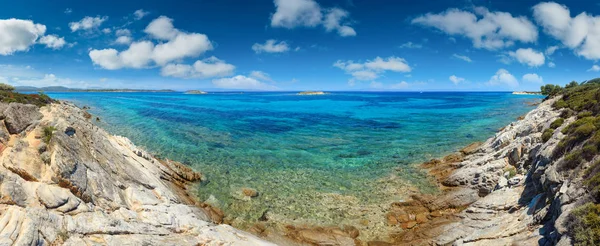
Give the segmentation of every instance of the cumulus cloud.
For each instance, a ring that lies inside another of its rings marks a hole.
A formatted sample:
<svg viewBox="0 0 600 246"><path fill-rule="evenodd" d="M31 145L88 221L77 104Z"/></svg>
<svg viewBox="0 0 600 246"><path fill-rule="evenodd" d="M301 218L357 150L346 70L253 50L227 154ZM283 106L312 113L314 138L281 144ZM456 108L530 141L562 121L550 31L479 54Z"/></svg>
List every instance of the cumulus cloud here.
<svg viewBox="0 0 600 246"><path fill-rule="evenodd" d="M28 51L31 46L37 43L46 45L46 47L54 49L61 49L66 43L64 39L55 35L44 35L46 31L46 26L41 24L37 24L30 20L13 19L0 19L0 55L11 55L16 52L23 51Z"/></svg>
<svg viewBox="0 0 600 246"><path fill-rule="evenodd" d="M402 58L392 56L385 59L378 57L372 60L368 60L363 63L358 63L351 60L347 61L337 60L333 65L333 66L341 69L352 76L352 78L349 82L350 85L352 85L358 80L365 81L374 80L387 71L394 72L409 72L412 70L406 61Z"/></svg>
<svg viewBox="0 0 600 246"><path fill-rule="evenodd" d="M153 63L160 66L163 66L174 61L185 58L196 57L213 48L212 44L206 35L197 33L189 33L183 32L175 28L172 23L172 19L162 16L150 23L144 31L155 38L167 42L160 42L156 45L150 41L146 41L132 42L128 49L120 52L115 49L104 49L100 50L94 49L90 50L89 55L93 63L103 68L111 70L125 68L146 68Z"/></svg>
<svg viewBox="0 0 600 246"><path fill-rule="evenodd" d="M131 43L132 43L132 38L129 36L119 36L115 41L116 44L120 44L127 45Z"/></svg>
<svg viewBox="0 0 600 246"><path fill-rule="evenodd" d="M176 37L180 32L179 30L174 27L172 19L165 16L161 16L155 19L145 28L144 32L148 34L157 39L166 40L170 40Z"/></svg>
<svg viewBox="0 0 600 246"><path fill-rule="evenodd" d="M161 68L161 75L166 76L182 78L203 78L222 77L232 75L234 70L235 70L235 66L227 63L213 56L203 60L196 61L193 65L181 64L169 64Z"/></svg>
<svg viewBox="0 0 600 246"><path fill-rule="evenodd" d="M234 89L255 90L273 90L277 89L277 87L264 83L254 78L247 77L242 75L238 75L233 77L216 79L212 80L212 84L216 87L226 89Z"/></svg>
<svg viewBox="0 0 600 246"><path fill-rule="evenodd" d="M460 83L465 81L465 79L460 77L454 76L456 75L451 75L449 78L450 81L456 85Z"/></svg>
<svg viewBox="0 0 600 246"><path fill-rule="evenodd" d="M260 71L251 71L249 77L254 78L258 80L267 81L272 82L273 81L268 73L267 73Z"/></svg>
<svg viewBox="0 0 600 246"><path fill-rule="evenodd" d="M545 62L545 57L543 53L537 51L530 48L525 49L521 48L517 50L509 52L509 55L514 58L519 62L523 64L525 64L531 67L538 67L544 64Z"/></svg>
<svg viewBox="0 0 600 246"><path fill-rule="evenodd" d="M348 18L349 12L339 8L333 8L328 11L325 17L323 24L327 32L331 31L336 30L339 35L343 37L352 36L357 36L355 31L351 26L341 24L344 19Z"/></svg>
<svg viewBox="0 0 600 246"><path fill-rule="evenodd" d="M513 17L510 13L502 12L491 12L484 8L480 7L475 9L475 13L470 12L453 8L438 14L429 13L418 17L412 20L412 23L435 28L440 30L449 35L456 35L463 36L470 39L473 43L474 47L495 50L511 46L517 41L528 43L535 42L538 37L538 32L536 26L525 17Z"/></svg>
<svg viewBox="0 0 600 246"><path fill-rule="evenodd" d="M423 46L421 44L417 44L409 41L410 42L407 42L399 46L399 48L418 49L421 49Z"/></svg>
<svg viewBox="0 0 600 246"><path fill-rule="evenodd" d="M70 21L69 26L72 32L75 32L80 30L85 31L96 29L101 26L103 22L105 22L108 18L107 16L99 17L101 16L94 17L86 16L81 20L77 22L71 22Z"/></svg>
<svg viewBox="0 0 600 246"><path fill-rule="evenodd" d="M543 82L543 78L540 76L534 73L530 73L523 75L522 80L525 82L535 83L542 84Z"/></svg>
<svg viewBox="0 0 600 246"><path fill-rule="evenodd" d="M565 46L574 50L576 54L590 60L595 60L600 59L600 30L600 16L588 15L585 11L574 17L571 17L570 10L564 5L553 2L544 2L538 4L533 7L533 14L534 18L539 25L543 27L543 31L553 37L562 42Z"/></svg>
<svg viewBox="0 0 600 246"><path fill-rule="evenodd" d="M594 65L589 69L586 71L591 72L589 71L593 72L597 72L600 71L600 66L596 65Z"/></svg>
<svg viewBox="0 0 600 246"><path fill-rule="evenodd" d="M286 52L290 49L288 45L285 41L282 41L278 42L278 41L273 39L269 39L263 44L256 43L252 46L252 50L254 50L257 54L262 52L269 53L279 53Z"/></svg>
<svg viewBox="0 0 600 246"><path fill-rule="evenodd" d="M511 74L506 70L504 69L499 69L494 76L492 76L490 80L488 82L489 85L505 85L511 87L518 87L519 85L518 80Z"/></svg>
<svg viewBox="0 0 600 246"><path fill-rule="evenodd" d="M291 29L297 27L314 27L322 25L326 31L330 32L335 30L340 36L355 36L356 34L355 30L345 20L349 18L349 13L345 10L338 8L322 9L320 5L313 0L274 0L276 11L271 17L271 27L281 27Z"/></svg>
<svg viewBox="0 0 600 246"><path fill-rule="evenodd" d="M553 68L557 65L553 62L548 62L548 67Z"/></svg>
<svg viewBox="0 0 600 246"><path fill-rule="evenodd" d="M456 54L453 54L453 57L459 59L470 63L472 62L471 58L468 57L468 56Z"/></svg>
<svg viewBox="0 0 600 246"><path fill-rule="evenodd" d="M56 50L61 49L66 43L67 42L63 38L56 35L48 35L44 36L39 39L39 43L44 44L45 44L47 48L50 48Z"/></svg>
<svg viewBox="0 0 600 246"><path fill-rule="evenodd" d="M131 31L128 29L119 29L115 31L115 34L118 36L131 36Z"/></svg>
<svg viewBox="0 0 600 246"><path fill-rule="evenodd" d="M71 14L73 12L71 8L66 8L64 12L66 14Z"/></svg>
<svg viewBox="0 0 600 246"><path fill-rule="evenodd" d="M143 9L139 9L134 12L134 17L136 20L140 20L141 19L150 13L146 11L143 10Z"/></svg>

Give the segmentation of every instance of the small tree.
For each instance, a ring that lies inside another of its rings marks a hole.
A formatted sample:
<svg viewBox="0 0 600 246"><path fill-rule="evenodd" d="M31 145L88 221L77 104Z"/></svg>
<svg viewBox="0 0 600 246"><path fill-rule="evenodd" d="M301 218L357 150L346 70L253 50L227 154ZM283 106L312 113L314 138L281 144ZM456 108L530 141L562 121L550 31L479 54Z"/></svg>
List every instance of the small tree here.
<svg viewBox="0 0 600 246"><path fill-rule="evenodd" d="M575 87L579 85L579 83L575 81L573 81L571 82L566 85L565 84L565 88L571 88Z"/></svg>
<svg viewBox="0 0 600 246"><path fill-rule="evenodd" d="M12 91L16 89L12 86L4 83L0 83L0 91Z"/></svg>
<svg viewBox="0 0 600 246"><path fill-rule="evenodd" d="M545 85L541 86L541 91L542 95L549 96L554 96L558 94L562 91L562 87L558 85L546 84L548 85Z"/></svg>

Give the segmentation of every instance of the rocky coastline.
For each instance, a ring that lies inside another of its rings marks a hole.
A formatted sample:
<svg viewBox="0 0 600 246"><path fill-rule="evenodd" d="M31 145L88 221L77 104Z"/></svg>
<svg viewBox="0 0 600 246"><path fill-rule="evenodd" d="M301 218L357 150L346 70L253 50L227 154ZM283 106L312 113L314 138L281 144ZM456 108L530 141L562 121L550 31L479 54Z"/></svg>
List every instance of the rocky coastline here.
<svg viewBox="0 0 600 246"><path fill-rule="evenodd" d="M167 160L159 160L137 147L126 138L112 135L92 124L89 113L69 103L56 102L42 107L17 103L0 104L1 119L0 130L0 245L274 245L250 234L220 223L223 215L218 209L198 202L188 194L189 184L201 180L202 175L179 163Z"/></svg>
<svg viewBox="0 0 600 246"><path fill-rule="evenodd" d="M259 226L246 233L223 223L223 213L217 208L196 201L189 184L202 180L202 175L177 162L157 159L123 137L112 135L94 125L86 111L66 102L57 102L41 107L16 103L1 104L0 145L0 244L77 245L88 244L111 245L121 244L178 245L275 245L268 241L286 245L572 245L565 223L578 198L584 195L581 178L566 178L570 175L557 167L551 156L561 139L566 136L559 131L575 120L575 116L568 118L548 140L542 141L543 132L561 115L561 110L551 107L560 97L544 101L523 117L502 129L493 137L482 143L474 143L451 155L421 164L439 184L441 193L434 195L413 195L409 201L391 203L385 212L389 237L361 242L359 230L352 226L317 227L286 225L282 233L269 233Z"/></svg>

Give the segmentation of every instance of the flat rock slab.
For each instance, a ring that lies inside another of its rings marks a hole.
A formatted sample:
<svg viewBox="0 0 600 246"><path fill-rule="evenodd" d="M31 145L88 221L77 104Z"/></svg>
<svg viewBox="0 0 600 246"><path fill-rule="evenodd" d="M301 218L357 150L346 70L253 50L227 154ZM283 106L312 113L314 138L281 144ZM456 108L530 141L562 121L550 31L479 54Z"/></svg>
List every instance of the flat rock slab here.
<svg viewBox="0 0 600 246"><path fill-rule="evenodd" d="M38 107L34 105L29 105L18 103L12 103L4 110L5 122L6 126L10 134L17 134L23 131L29 126L36 121L40 120L43 116L39 111Z"/></svg>

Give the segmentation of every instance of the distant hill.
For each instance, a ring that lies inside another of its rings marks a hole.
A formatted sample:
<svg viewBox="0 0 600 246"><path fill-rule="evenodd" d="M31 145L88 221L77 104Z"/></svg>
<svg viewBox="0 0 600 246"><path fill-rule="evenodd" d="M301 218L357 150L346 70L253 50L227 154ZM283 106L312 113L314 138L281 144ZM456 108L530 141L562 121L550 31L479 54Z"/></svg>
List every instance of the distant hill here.
<svg viewBox="0 0 600 246"><path fill-rule="evenodd" d="M16 91L25 92L39 91L48 92L176 92L173 90L166 89L158 90L133 89L90 89L70 88L62 86L37 87L29 86L16 86L15 89Z"/></svg>

